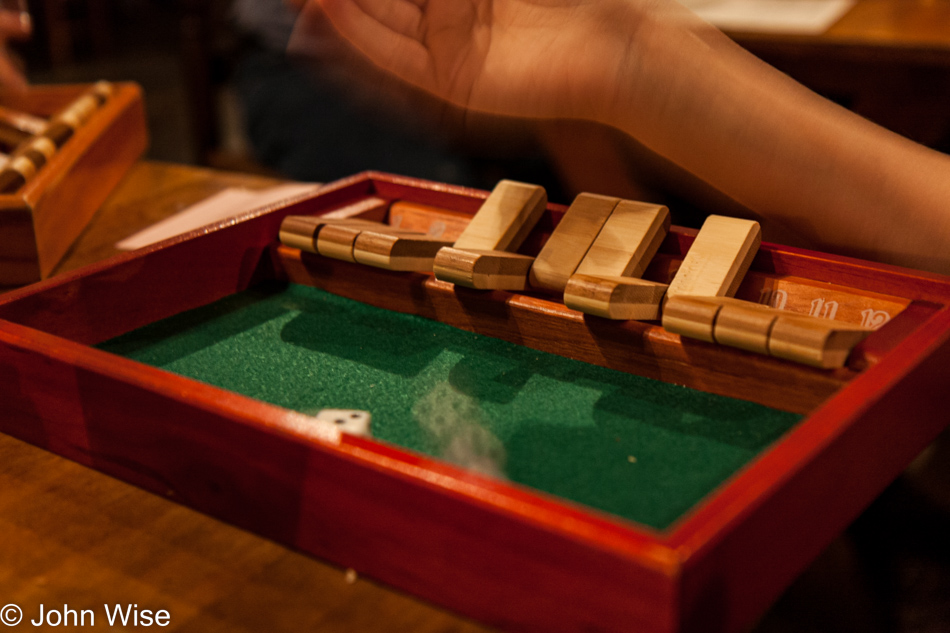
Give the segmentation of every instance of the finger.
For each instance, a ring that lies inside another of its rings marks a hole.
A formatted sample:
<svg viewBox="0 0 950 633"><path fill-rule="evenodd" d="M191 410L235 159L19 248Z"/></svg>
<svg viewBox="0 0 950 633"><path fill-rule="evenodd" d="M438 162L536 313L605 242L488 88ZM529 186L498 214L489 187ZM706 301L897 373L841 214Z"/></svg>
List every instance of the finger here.
<svg viewBox="0 0 950 633"><path fill-rule="evenodd" d="M422 20L422 13L418 5L410 0L356 0L356 4L368 15L376 20L381 24L395 32L419 40L420 28Z"/></svg>
<svg viewBox="0 0 950 633"><path fill-rule="evenodd" d="M354 0L318 0L326 15L337 30L373 62L410 82L425 88L431 88L431 67L429 54L425 46L416 39L391 29L368 14Z"/></svg>

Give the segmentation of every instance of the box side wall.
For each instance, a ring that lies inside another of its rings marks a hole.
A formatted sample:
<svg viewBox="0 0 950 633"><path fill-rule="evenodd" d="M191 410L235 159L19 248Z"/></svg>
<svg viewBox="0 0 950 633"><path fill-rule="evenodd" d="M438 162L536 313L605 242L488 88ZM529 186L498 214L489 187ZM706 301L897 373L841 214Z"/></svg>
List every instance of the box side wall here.
<svg viewBox="0 0 950 633"><path fill-rule="evenodd" d="M441 485L438 471L421 477L406 475L406 464L399 468L321 443L303 441L274 430L276 408L252 403L239 414L240 401L221 408L203 393L211 388L162 388L117 379L76 361L69 349L60 354L34 350L32 343L17 337L21 329L0 325L0 430L118 478L274 540L360 572L471 617L505 629L532 631L639 631L669 633L676 629L675 573L639 564L635 558L566 534L556 522L513 515Z"/></svg>
<svg viewBox="0 0 950 633"><path fill-rule="evenodd" d="M882 365L851 386L864 390L858 402L847 402L851 395L846 391L807 421L811 428L801 429L815 436L801 443L815 447L812 455L793 459L782 457L783 449L797 450L795 433L785 440L790 446L778 446L764 460L773 460L780 470L780 482L758 502L750 503L741 519L706 542L684 563L684 631L744 631L755 622L790 583L853 521L950 422L946 407L946 367L950 365L950 314L944 309L927 327L943 333L903 367L899 361L893 374ZM877 380L887 386L869 386ZM818 437L825 430L829 436Z"/></svg>
<svg viewBox="0 0 950 633"><path fill-rule="evenodd" d="M135 84L118 84L116 93L88 123L78 130L37 177L37 182L27 184L25 195L32 203L41 268L44 277L50 274L111 192L148 146L148 134L141 91Z"/></svg>
<svg viewBox="0 0 950 633"><path fill-rule="evenodd" d="M365 193L369 186L365 181L358 181L340 191L332 191L315 199L233 224L222 230L200 230L133 253L119 255L113 258L0 297L0 318L24 325L80 343L95 344L142 326L187 310L207 304L275 276L270 254L283 216L296 212L317 212Z"/></svg>

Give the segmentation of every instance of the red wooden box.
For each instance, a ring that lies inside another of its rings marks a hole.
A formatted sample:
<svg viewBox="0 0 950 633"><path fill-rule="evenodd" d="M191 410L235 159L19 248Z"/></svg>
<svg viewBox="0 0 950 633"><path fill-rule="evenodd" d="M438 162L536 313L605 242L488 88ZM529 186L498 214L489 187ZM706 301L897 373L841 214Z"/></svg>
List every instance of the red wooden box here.
<svg viewBox="0 0 950 633"><path fill-rule="evenodd" d="M426 274L389 272L305 254L277 244L278 225L286 214L358 214L391 221L462 226L487 193L378 174L364 174L323 188L316 194L61 276L0 298L0 430L194 508L368 575L501 628L540 631L739 631L751 624L807 564L871 501L948 422L942 396L950 353L950 278L765 244L739 294L757 299L766 295L789 309L822 311L832 298L843 318L889 320L854 351L845 369L821 370L673 336L654 323L617 323L585 317L543 296L459 290ZM215 301L269 278L310 284L381 306L443 320L460 327L626 371L808 413L802 422L670 528L660 532L365 438L318 439L299 429L289 411L93 349L92 345L168 316ZM675 228L647 275L657 280L667 279L691 243L694 232ZM552 204L524 249L536 251L564 210Z"/></svg>

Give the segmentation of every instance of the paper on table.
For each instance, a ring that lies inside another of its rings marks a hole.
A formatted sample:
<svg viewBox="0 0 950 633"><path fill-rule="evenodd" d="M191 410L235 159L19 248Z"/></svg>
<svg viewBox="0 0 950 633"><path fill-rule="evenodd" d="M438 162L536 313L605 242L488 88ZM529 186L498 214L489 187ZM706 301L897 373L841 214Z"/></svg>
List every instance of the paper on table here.
<svg viewBox="0 0 950 633"><path fill-rule="evenodd" d="M856 0L681 0L682 3L706 21L723 30L730 31L797 34L804 35L816 35L825 31L846 13L854 4Z"/></svg>
<svg viewBox="0 0 950 633"><path fill-rule="evenodd" d="M315 191L320 185L308 183L291 183L262 190L253 190L234 188L226 189L117 243L116 248L120 250L134 250L195 229L239 215L246 212Z"/></svg>

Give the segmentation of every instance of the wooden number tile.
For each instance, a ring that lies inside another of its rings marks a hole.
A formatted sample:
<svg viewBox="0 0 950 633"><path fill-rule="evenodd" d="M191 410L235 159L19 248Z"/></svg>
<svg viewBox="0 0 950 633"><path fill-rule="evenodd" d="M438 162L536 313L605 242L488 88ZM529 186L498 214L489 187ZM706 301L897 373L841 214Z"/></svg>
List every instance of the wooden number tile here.
<svg viewBox="0 0 950 633"><path fill-rule="evenodd" d="M768 341L773 323L784 312L767 306L733 298L684 295L669 297L663 309L663 325L668 331L693 338L739 348L764 354L768 354Z"/></svg>
<svg viewBox="0 0 950 633"><path fill-rule="evenodd" d="M747 271L761 243L761 230L757 222L720 216L710 216L704 223L670 285L667 295L668 300L677 295L712 296L733 296Z"/></svg>
<svg viewBox="0 0 950 633"><path fill-rule="evenodd" d="M33 136L42 134L48 124L47 120L33 115L29 113L16 110L2 106L0 106L0 123L9 127L13 128L26 135Z"/></svg>
<svg viewBox="0 0 950 633"><path fill-rule="evenodd" d="M5 164L0 174L0 194L5 194L14 192L24 185L37 171L36 164L25 155L19 154L11 157Z"/></svg>
<svg viewBox="0 0 950 633"><path fill-rule="evenodd" d="M530 285L534 288L547 290L558 294L563 293L569 279L573 275L620 199L588 193L580 193L575 199L551 234L535 261L529 272Z"/></svg>
<svg viewBox="0 0 950 633"><path fill-rule="evenodd" d="M713 335L717 343L763 354L768 354L768 340L775 320L781 315L782 311L765 305L723 297L718 298L722 306L716 318Z"/></svg>
<svg viewBox="0 0 950 633"><path fill-rule="evenodd" d="M799 314L790 313L759 304L723 297L676 295L668 299L663 307L662 324L668 331L693 338L735 347L821 368L842 367L854 347L872 331L860 326Z"/></svg>
<svg viewBox="0 0 950 633"><path fill-rule="evenodd" d="M280 242L287 246L309 252L316 252L315 237L321 225L318 218L309 216L292 216L285 217L281 223L278 236Z"/></svg>
<svg viewBox="0 0 950 633"><path fill-rule="evenodd" d="M316 252L323 256L355 263L355 259L353 255L354 244L363 227L335 223L322 225L315 238Z"/></svg>
<svg viewBox="0 0 950 633"><path fill-rule="evenodd" d="M576 270L576 274L603 277L640 277L665 237L670 225L669 211L666 207L652 204L623 200L613 210Z"/></svg>
<svg viewBox="0 0 950 633"><path fill-rule="evenodd" d="M486 290L500 290L523 291L527 286L528 273L534 261L532 257L504 251L466 250L455 248L443 248L436 256L433 267L433 271L437 279L472 288Z"/></svg>
<svg viewBox="0 0 950 633"><path fill-rule="evenodd" d="M22 144L9 158L0 172L0 193L10 193L16 190L25 183L54 156L57 150L56 146L47 137L39 136L31 139Z"/></svg>
<svg viewBox="0 0 950 633"><path fill-rule="evenodd" d="M31 137L31 134L17 127L10 125L8 121L0 120L0 145L9 151L12 151Z"/></svg>
<svg viewBox="0 0 950 633"><path fill-rule="evenodd" d="M721 302L717 301L710 297L686 295L667 296L662 309L662 325L667 331L692 338L714 343L714 329L716 318L722 306Z"/></svg>
<svg viewBox="0 0 950 633"><path fill-rule="evenodd" d="M369 228L379 228L380 223L355 218L333 219L323 217L290 215L286 217L281 223L279 231L279 241L288 246L313 253L317 253L316 239L321 229L329 224L333 224L341 226L355 226Z"/></svg>
<svg viewBox="0 0 950 633"><path fill-rule="evenodd" d="M402 236L425 237L424 234L396 229L380 223L363 223L366 221L354 222L350 220L340 220L342 221L325 223L318 231L315 242L317 252L321 255L332 258L355 263L357 261L354 254L356 241L363 231L369 231L391 235Z"/></svg>
<svg viewBox="0 0 950 633"><path fill-rule="evenodd" d="M364 230L356 237L353 247L353 259L358 263L395 271L411 271L428 272L432 271L434 259L439 250L452 244L452 242L424 235L391 230L387 231Z"/></svg>
<svg viewBox="0 0 950 633"><path fill-rule="evenodd" d="M288 216L280 223L279 238L283 244L336 259L399 271L430 271L436 251L452 242L430 237L418 232L399 229L382 223L356 218L336 218L305 216Z"/></svg>
<svg viewBox="0 0 950 633"><path fill-rule="evenodd" d="M589 314L617 320L654 320L658 318L662 301L668 285L629 277L599 277L576 274L568 282L564 291L564 303L570 308Z"/></svg>
<svg viewBox="0 0 950 633"><path fill-rule="evenodd" d="M871 330L854 325L811 316L782 313L775 321L772 327L768 343L769 355L822 368L842 367L852 349L871 332Z"/></svg>
<svg viewBox="0 0 950 633"><path fill-rule="evenodd" d="M52 117L48 125L44 128L43 135L50 139L57 147L61 147L71 138L75 131L89 120L100 106L114 94L114 86L108 82L99 82Z"/></svg>
<svg viewBox="0 0 950 633"><path fill-rule="evenodd" d="M502 179L496 186L475 215L455 242L455 248L474 250L493 250L516 251L541 216L546 207L547 199L545 191L542 187Z"/></svg>

